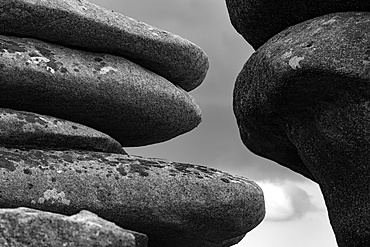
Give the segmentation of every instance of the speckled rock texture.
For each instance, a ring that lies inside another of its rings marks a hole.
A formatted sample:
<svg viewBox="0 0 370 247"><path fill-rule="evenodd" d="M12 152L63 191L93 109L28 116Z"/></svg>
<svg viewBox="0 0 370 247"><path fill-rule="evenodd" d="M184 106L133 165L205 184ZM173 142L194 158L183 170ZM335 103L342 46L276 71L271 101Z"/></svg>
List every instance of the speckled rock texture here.
<svg viewBox="0 0 370 247"><path fill-rule="evenodd" d="M191 96L162 77L122 57L74 50L32 39L19 38L0 35L0 103L1 107L44 114L82 124L107 134L118 141L124 146L141 146L165 141L191 130L201 122L201 115L199 107Z"/></svg>
<svg viewBox="0 0 370 247"><path fill-rule="evenodd" d="M207 56L198 46L179 36L151 26L123 15L103 8L84 0L9 0L0 2L0 33L17 36L35 38L67 46L72 46L79 49L102 53L106 53L124 57L162 76L187 91L194 89L204 80L209 65Z"/></svg>
<svg viewBox="0 0 370 247"><path fill-rule="evenodd" d="M71 149L95 151L101 152L126 154L119 143L107 135L98 131L82 125L64 120L28 112L20 111L16 111L9 109L4 109L0 108L0 146L13 147L48 149L55 149L62 150Z"/></svg>
<svg viewBox="0 0 370 247"><path fill-rule="evenodd" d="M85 210L75 215L68 217L63 215L22 207L14 209L0 209L0 245L4 247L38 247L42 246L55 247L89 247L93 246L98 247L147 247L147 237L143 234L137 233L123 229L112 223L105 220L90 212Z"/></svg>
<svg viewBox="0 0 370 247"><path fill-rule="evenodd" d="M328 209L330 221L340 247L370 246L370 169L368 160L370 160L370 92L369 88L370 74L370 13L361 13L350 12L331 14L307 21L287 29L272 38L255 52L247 62L238 77L234 91L234 109L243 142L252 152L275 161L319 183Z"/></svg>
<svg viewBox="0 0 370 247"><path fill-rule="evenodd" d="M178 246L176 247L229 246L240 240L240 236L246 234L261 222L265 214L263 193L257 184L245 178L230 175L220 171L202 166L134 156L83 151L59 151L25 150L0 148L0 208L27 207L69 215L75 214L83 209L93 212L105 219L113 222L121 227L146 234L149 239L149 246L154 247Z"/></svg>
<svg viewBox="0 0 370 247"><path fill-rule="evenodd" d="M337 12L350 12L354 11L363 12L370 12L370 1L364 0L354 0L350 1L346 0L226 0L228 10L231 22L234 27L254 49L257 49L275 35L289 27L313 18Z"/></svg>

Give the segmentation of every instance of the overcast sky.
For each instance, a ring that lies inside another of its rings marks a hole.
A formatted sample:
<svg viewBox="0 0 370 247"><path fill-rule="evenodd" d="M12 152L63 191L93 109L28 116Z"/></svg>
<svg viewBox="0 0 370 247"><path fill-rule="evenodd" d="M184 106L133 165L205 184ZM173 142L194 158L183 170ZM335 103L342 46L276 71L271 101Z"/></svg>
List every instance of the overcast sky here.
<svg viewBox="0 0 370 247"><path fill-rule="evenodd" d="M90 0L91 2L154 26L179 35L200 46L209 55L210 67L206 78L201 86L189 93L195 97L202 110L203 122L194 130L164 143L138 148L126 148L127 153L149 157L163 158L175 161L205 165L231 173L241 175L255 181L263 188L265 195L267 214L263 223L249 233L236 247L285 247L289 246L306 247L337 247L334 236L328 221L325 205L318 186L314 183L295 173L270 161L259 157L249 152L241 142L232 109L232 93L235 80L242 67L253 51L251 47L231 26L224 0Z"/></svg>

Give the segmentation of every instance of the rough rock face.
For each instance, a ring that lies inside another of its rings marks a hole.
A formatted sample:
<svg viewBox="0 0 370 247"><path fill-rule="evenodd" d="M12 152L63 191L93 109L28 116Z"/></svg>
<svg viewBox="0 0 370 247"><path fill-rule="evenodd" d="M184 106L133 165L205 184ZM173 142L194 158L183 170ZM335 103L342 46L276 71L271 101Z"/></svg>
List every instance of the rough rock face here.
<svg viewBox="0 0 370 247"><path fill-rule="evenodd" d="M89 247L93 246L110 247L147 247L147 237L143 234L138 233L122 229L114 224L105 220L90 212L85 210L75 215L69 217L62 215L26 208L18 208L16 209L0 209L0 229L1 233L0 238L0 246L32 247L41 246L58 247L62 246L69 247Z"/></svg>
<svg viewBox="0 0 370 247"><path fill-rule="evenodd" d="M124 155L77 151L65 151L25 150L0 148L1 158L0 188L7 188L1 190L0 207L30 207L48 211L72 215L83 209L88 210L127 229L131 229L149 235L149 246L224 246L223 242L233 239L245 234L261 222L265 215L263 194L261 189L253 182L244 178L232 176L226 173L207 167Z"/></svg>
<svg viewBox="0 0 370 247"><path fill-rule="evenodd" d="M162 77L122 57L81 51L47 43L38 40L21 38L0 35L0 106L48 115L80 123L106 133L118 141L124 146L140 146L164 141L189 131L196 127L202 121L199 107L191 96Z"/></svg>
<svg viewBox="0 0 370 247"><path fill-rule="evenodd" d="M8 0L0 2L0 33L10 35L34 38L71 47L101 53L106 53L124 57L162 76L187 91L191 90L201 84L205 77L208 69L208 59L206 55L198 46L179 36L151 26L123 15L103 8L84 0L45 0L41 1L35 0Z"/></svg>
<svg viewBox="0 0 370 247"><path fill-rule="evenodd" d="M358 0L354 0L350 1L346 0L265 0L226 0L228 10L231 22L235 28L254 49L257 49L265 43L269 39L280 32L289 27L313 18L328 14L338 12L360 11L370 12L370 1Z"/></svg>
<svg viewBox="0 0 370 247"><path fill-rule="evenodd" d="M7 147L40 148L65 150L66 149L71 149L97 151L111 153L117 153L126 154L119 143L107 135L95 130L79 124L60 119L38 114L20 111L16 111L9 109L0 109L0 145Z"/></svg>
<svg viewBox="0 0 370 247"><path fill-rule="evenodd" d="M201 122L200 108L187 92L198 86L204 80L208 66L207 56L198 46L178 36L81 0L8 0L0 3L0 208L12 208L25 207L45 211L0 209L0 244L23 246L139 246L164 247L227 247L235 244L263 220L265 213L263 193L255 182L202 166L126 155L121 146L141 146L165 141L192 130ZM145 235L120 229L116 225L103 221L108 220L122 227L147 234L149 241ZM90 210L71 217L56 215L50 212L72 215L82 210Z"/></svg>
<svg viewBox="0 0 370 247"><path fill-rule="evenodd" d="M330 219L339 246L370 246L370 168L368 162L370 158L370 108L369 77L370 65L369 49L370 37L370 13L359 13L350 12L331 14L313 19L291 27L276 35L254 53L244 66L237 79L234 91L234 109L243 142L249 149L257 154L275 161L319 183L324 196Z"/></svg>

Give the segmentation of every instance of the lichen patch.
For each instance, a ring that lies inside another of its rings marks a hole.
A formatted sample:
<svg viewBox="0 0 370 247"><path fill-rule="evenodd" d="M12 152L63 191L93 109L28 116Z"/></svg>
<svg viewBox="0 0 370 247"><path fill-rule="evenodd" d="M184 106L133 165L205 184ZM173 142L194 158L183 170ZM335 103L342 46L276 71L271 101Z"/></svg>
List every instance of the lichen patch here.
<svg viewBox="0 0 370 247"><path fill-rule="evenodd" d="M300 64L298 63L304 59L304 57L295 56L293 57L289 60L289 66L294 70L298 68L302 68Z"/></svg>
<svg viewBox="0 0 370 247"><path fill-rule="evenodd" d="M105 66L107 67L103 67L101 68L99 73L102 74L106 74L110 72L114 72L113 73L118 71L118 70L110 66Z"/></svg>
<svg viewBox="0 0 370 247"><path fill-rule="evenodd" d="M55 73L55 69L47 65L51 60L47 58L43 57L31 57L29 58L31 59L27 60L27 64L34 64L40 66L44 66L47 71L53 74Z"/></svg>
<svg viewBox="0 0 370 247"><path fill-rule="evenodd" d="M291 50L286 52L282 55L282 59L286 59L292 56L292 51Z"/></svg>
<svg viewBox="0 0 370 247"><path fill-rule="evenodd" d="M331 19L326 21L322 23L322 25L326 25L336 22L336 19L334 18Z"/></svg>
<svg viewBox="0 0 370 247"><path fill-rule="evenodd" d="M46 202L50 202L51 204L60 203L67 205L71 204L70 203L70 200L66 199L66 196L64 192L62 191L59 193L58 193L56 188L51 189L53 190L49 190L45 191L43 197L38 198L37 203L42 204ZM36 204L36 201L32 199L31 203Z"/></svg>
<svg viewBox="0 0 370 247"><path fill-rule="evenodd" d="M27 63L30 64L34 64L38 65L43 62L46 63L50 61L50 60L44 57L31 56L29 60L27 60Z"/></svg>

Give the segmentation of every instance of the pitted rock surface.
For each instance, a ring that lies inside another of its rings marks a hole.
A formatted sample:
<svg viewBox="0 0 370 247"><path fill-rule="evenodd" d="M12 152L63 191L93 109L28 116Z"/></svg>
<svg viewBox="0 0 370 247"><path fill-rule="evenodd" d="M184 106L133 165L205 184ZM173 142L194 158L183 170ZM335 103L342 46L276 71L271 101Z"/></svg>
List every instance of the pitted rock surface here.
<svg viewBox="0 0 370 247"><path fill-rule="evenodd" d="M105 220L90 212L85 210L75 215L69 217L64 215L41 211L33 209L20 207L15 209L0 209L0 221L1 225L0 246L15 246L20 247L41 246L58 247L62 246L69 247L89 247L93 246L100 247L147 247L147 237L143 234L123 229L112 223Z"/></svg>
<svg viewBox="0 0 370 247"><path fill-rule="evenodd" d="M151 26L123 15L103 8L84 0L9 0L0 2L0 33L17 36L35 38L66 46L70 46L94 52L107 53L124 57L162 76L187 91L194 89L204 80L209 65L207 56L198 46L179 36Z"/></svg>
<svg viewBox="0 0 370 247"><path fill-rule="evenodd" d="M0 109L0 145L8 147L37 148L41 149L45 148L50 149L57 149L61 150L70 149L85 150L126 154L119 143L107 135L98 131L82 125L64 120L28 112L16 111L9 109Z"/></svg>
<svg viewBox="0 0 370 247"><path fill-rule="evenodd" d="M0 207L29 207L69 215L74 214L83 209L96 213L101 217L125 228L144 233L149 236L149 246L203 246L208 243L218 246L228 240L235 239L251 230L261 222L265 214L263 192L255 183L245 178L230 175L212 168L197 165L178 163L162 160L116 154L98 153L83 151L62 151L24 150L0 148L0 188L7 188L0 191Z"/></svg>
<svg viewBox="0 0 370 247"><path fill-rule="evenodd" d="M350 1L346 0L264 0L226 0L228 10L231 22L234 27L254 49L257 49L274 36L285 29L289 27L313 18L337 12L370 12L370 1L358 0L354 0Z"/></svg>
<svg viewBox="0 0 370 247"><path fill-rule="evenodd" d="M0 36L0 103L2 107L48 115L79 123L103 132L120 142L124 146L140 146L165 141L191 130L201 122L200 108L191 96L165 79L121 57L74 50L32 39L28 39L5 36Z"/></svg>
<svg viewBox="0 0 370 247"><path fill-rule="evenodd" d="M95 224L113 232L122 231L127 234L131 234L134 236L135 242L135 246L138 247L146 247L148 242L148 237L144 234L129 230L120 228L120 227L113 223L105 220L105 219L99 217L98 215L86 210L82 210L77 214L71 216L67 218L67 219L71 221L82 222L82 223L94 225ZM36 209L31 209L34 210Z"/></svg>
<svg viewBox="0 0 370 247"><path fill-rule="evenodd" d="M293 112L303 114L324 104L322 98L328 101L334 101L339 93L342 100L346 94L351 93L360 99L366 93L363 89L369 79L370 60L368 43L370 39L370 13L337 13L311 20L287 29L273 38L250 57L237 78L234 90L234 110L244 144L255 153L278 162L315 181L317 180L307 169L298 155L296 149L286 135L285 117ZM271 120L280 117L279 121ZM309 100L309 105L304 99Z"/></svg>
<svg viewBox="0 0 370 247"><path fill-rule="evenodd" d="M370 189L369 185L370 173L368 162L370 155L369 135L370 131L370 96L369 92L370 68L370 13L359 13L349 12L332 14L310 20L287 29L275 36L253 54L244 66L237 79L234 91L234 110L243 142L252 152L275 161L319 183L324 196L330 219L339 246L370 246Z"/></svg>

